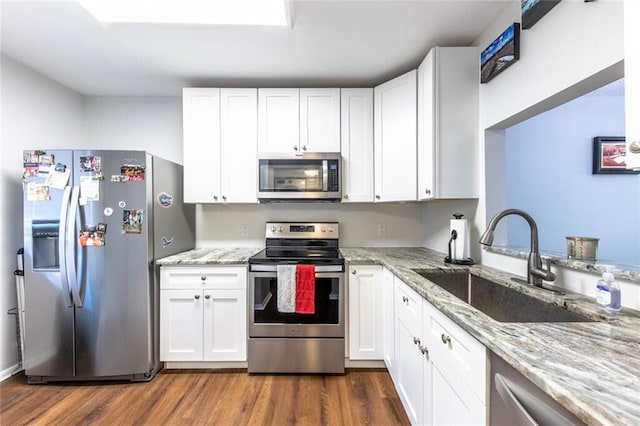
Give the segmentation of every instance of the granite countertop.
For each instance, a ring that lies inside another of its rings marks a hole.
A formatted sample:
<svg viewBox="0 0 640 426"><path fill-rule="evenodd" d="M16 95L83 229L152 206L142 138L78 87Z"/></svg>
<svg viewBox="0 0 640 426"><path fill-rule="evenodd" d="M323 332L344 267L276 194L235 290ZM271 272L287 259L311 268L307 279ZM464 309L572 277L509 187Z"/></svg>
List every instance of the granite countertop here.
<svg viewBox="0 0 640 426"><path fill-rule="evenodd" d="M593 298L573 293L561 295L514 282L507 273L480 265L467 267L443 264L444 254L424 248L343 248L341 252L349 264L378 264L383 265L488 348L509 363L543 390L588 424L640 424L640 317L637 311L623 308L623 314L612 316L600 313ZM413 269L432 269L436 271L469 270L475 274L561 306L594 320L595 322L561 323L506 323L498 322L417 274Z"/></svg>
<svg viewBox="0 0 640 426"><path fill-rule="evenodd" d="M242 264L247 264L250 257L262 250L262 248L201 248L183 252L156 260L156 265L166 266L171 265L175 266L194 265L219 265Z"/></svg>

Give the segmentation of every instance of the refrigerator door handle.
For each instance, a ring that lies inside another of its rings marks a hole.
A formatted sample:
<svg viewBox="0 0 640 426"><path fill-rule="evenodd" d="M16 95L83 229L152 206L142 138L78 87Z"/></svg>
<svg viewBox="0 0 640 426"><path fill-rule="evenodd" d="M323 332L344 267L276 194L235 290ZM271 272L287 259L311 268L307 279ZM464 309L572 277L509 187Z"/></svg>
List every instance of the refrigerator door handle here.
<svg viewBox="0 0 640 426"><path fill-rule="evenodd" d="M71 191L71 186L66 186L63 193L60 214L59 234L58 241L58 250L60 262L60 271L62 284L66 291L64 291L67 307L72 307L73 303L71 295L71 290L69 286L69 282L66 253L67 253L66 237L68 221L68 209L70 201Z"/></svg>
<svg viewBox="0 0 640 426"><path fill-rule="evenodd" d="M66 238L67 248L65 253L68 273L68 279L70 284L71 292L75 306L80 308L84 305L80 295L79 287L77 281L77 266L75 260L75 250L77 237L76 226L76 215L78 207L80 187L74 186L72 190L70 205L68 212L68 222Z"/></svg>

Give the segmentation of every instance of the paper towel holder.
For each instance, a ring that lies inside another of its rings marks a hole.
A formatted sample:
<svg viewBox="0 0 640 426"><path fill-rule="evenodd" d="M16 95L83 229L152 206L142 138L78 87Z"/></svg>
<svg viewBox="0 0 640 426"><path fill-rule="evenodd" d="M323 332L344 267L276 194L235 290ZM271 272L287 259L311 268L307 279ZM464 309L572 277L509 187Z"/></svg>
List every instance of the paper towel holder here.
<svg viewBox="0 0 640 426"><path fill-rule="evenodd" d="M472 265L476 262L471 258L461 259L460 260L452 258L452 252L451 248L453 241L457 239L458 235L457 230L452 230L450 238L448 244L448 255L444 257L444 262L449 264L466 265ZM459 216L462 217L462 215Z"/></svg>

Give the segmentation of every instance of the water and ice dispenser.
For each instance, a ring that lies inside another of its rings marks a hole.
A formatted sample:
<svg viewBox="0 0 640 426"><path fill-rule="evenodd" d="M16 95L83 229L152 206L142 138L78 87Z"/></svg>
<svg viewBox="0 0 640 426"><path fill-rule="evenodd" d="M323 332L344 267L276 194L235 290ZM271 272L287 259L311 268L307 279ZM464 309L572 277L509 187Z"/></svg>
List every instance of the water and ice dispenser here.
<svg viewBox="0 0 640 426"><path fill-rule="evenodd" d="M59 220L33 220L32 226L33 268L46 270L59 269L60 265L59 256L59 227L60 225Z"/></svg>

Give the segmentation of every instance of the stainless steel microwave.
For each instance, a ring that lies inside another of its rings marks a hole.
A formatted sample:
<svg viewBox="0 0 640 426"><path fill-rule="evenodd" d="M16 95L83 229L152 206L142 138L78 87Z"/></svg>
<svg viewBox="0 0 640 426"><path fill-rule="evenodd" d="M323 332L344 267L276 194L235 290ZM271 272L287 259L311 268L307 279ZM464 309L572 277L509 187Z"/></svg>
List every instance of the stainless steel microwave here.
<svg viewBox="0 0 640 426"><path fill-rule="evenodd" d="M341 200L341 153L261 153L258 157L258 199L262 202L295 201L323 201L336 202Z"/></svg>

